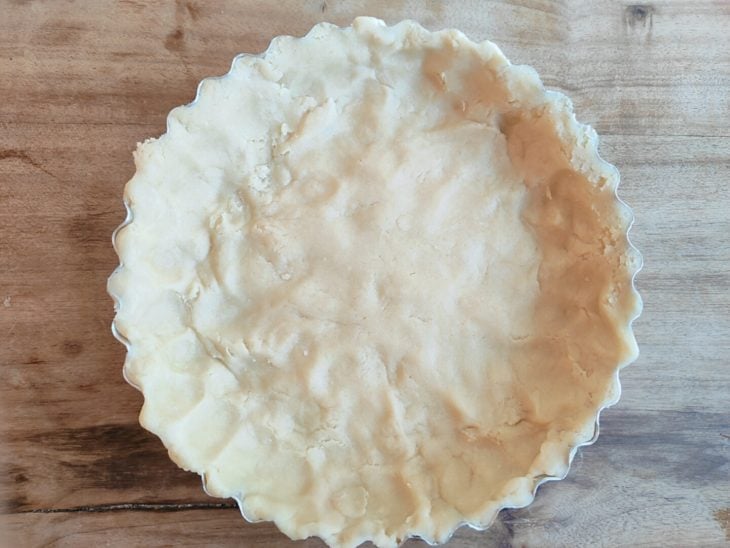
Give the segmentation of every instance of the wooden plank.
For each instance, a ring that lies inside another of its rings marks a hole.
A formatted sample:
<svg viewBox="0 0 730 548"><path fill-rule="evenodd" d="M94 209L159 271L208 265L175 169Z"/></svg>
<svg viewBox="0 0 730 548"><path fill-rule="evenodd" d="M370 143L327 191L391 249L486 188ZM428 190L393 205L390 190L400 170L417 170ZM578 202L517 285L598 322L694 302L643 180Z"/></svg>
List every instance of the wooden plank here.
<svg viewBox="0 0 730 548"><path fill-rule="evenodd" d="M414 10L397 2L326 2L324 15L318 2L301 3L295 0L274 3L253 0L216 5L181 1L130 6L127 2L98 2L94 10L71 12L58 3L32 4L27 8L10 10L1 23L4 37L0 45L0 72L10 74L33 67L23 79L9 78L0 82L0 93L13 99L0 104L0 120L43 123L140 124L161 121L172 107L190 101L200 78L225 73L235 53L263 51L271 38L279 34L301 35L321 19L347 25L355 14L369 13L393 22L413 15L430 28L458 27L476 40L491 38L499 43L514 62L534 64L548 85L569 92L586 121L595 123L601 132L629 134L728 135L727 126L718 123L718 115L730 113L730 98L724 91L730 82L730 49L724 24L730 9L725 1L669 1L652 3L645 11L617 2L480 2L476 0L420 3Z"/></svg>
<svg viewBox="0 0 730 548"><path fill-rule="evenodd" d="M74 512L43 514L17 514L10 516L0 516L0 525L5 531L4 546L11 546L20 548L46 546L75 548L81 546L142 546L149 547L172 546L215 546L226 547L255 546L259 548L275 548L287 543L287 538L271 524L246 525L241 523L240 513L234 509L216 510L144 511ZM323 547L322 543L314 540L292 544L304 548Z"/></svg>
<svg viewBox="0 0 730 548"><path fill-rule="evenodd" d="M449 546L554 545L595 545L609 540L615 546L656 545L658 539L682 538L682 545L722 546L724 535L721 522L709 512L697 512L699 508L708 509L727 497L721 483L725 475L721 445L711 441L723 424L721 416L698 416L706 430L681 435L682 463L663 453L673 425L683 421L683 417L664 413L648 417L627 417L617 413L606 426L609 431L622 430L631 432L632 444L611 434L604 435L598 445L583 452L574 465L571 480L544 486L537 501L530 508L501 513L499 522L485 534L461 529ZM78 511L16 514L5 519L11 535L34 546L50 544L55 546L96 545L104 539L113 545L126 543L156 546L171 542L173 538L188 544L226 545L255 543L259 546L275 546L284 539L268 524L252 526L243 523L237 511L216 509L185 511L170 505L139 513L109 508L90 513ZM694 492L688 497L682 482L694 483ZM653 451L654 460L647 464L646 451ZM719 449L714 453L704 450L705 444ZM634 497L640 497L646 504L637 507ZM313 541L300 545L315 546L321 545ZM616 480L606 484L602 477Z"/></svg>
<svg viewBox="0 0 730 548"><path fill-rule="evenodd" d="M594 125L603 136L601 153L622 170L621 196L635 208L637 219L632 235L647 263L638 280L646 310L635 326L643 357L623 373L624 395L618 407L605 413L599 444L582 451L568 480L544 486L532 507L505 513L487 533L460 531L451 546L566 545L719 545L730 540L730 418L729 414L730 296L730 160L730 43L727 39L730 5L724 1L665 0L642 4L595 0L446 1L326 0L312 2L251 0L208 3L182 0L152 3L129 0L77 3L0 1L0 261L0 509L0 546L168 545L172 544L281 546L285 539L270 525L245 526L229 503L204 496L197 476L180 471L168 460L161 443L136 425L141 396L120 378L124 349L109 334L113 306L105 291L106 278L117 263L108 237L124 215L120 200L123 185L133 172L131 153L137 141L163 133L167 111L192 99L199 79L224 73L236 52L259 52L278 34L301 35L320 19L346 25L357 14L379 15L391 23L410 16L431 28L458 27L475 39L495 39L513 61L534 65L549 87L565 91L573 98L580 119Z"/></svg>
<svg viewBox="0 0 730 548"><path fill-rule="evenodd" d="M141 397L123 382L119 370L124 351L107 330L112 306L105 292L105 278L117 261L108 244L108 236L123 214L112 196L106 212L87 211L83 221L69 220L62 205L45 205L42 218L11 211L6 215L25 219L3 229L8 241L19 246L12 263L2 264L0 279L3 287L13 286L10 305L0 317L15 322L3 351L10 367L0 368L0 399L6 406L5 442L1 451L9 477L29 478L6 486L8 509L23 510L138 501L155 502L207 501L196 476L182 472L169 462L160 443L135 425ZM645 255L647 265L639 279L646 301L646 312L636 327L645 357L623 373L626 387L621 408L646 411L722 409L730 389L724 358L730 353L730 341L721 335L730 331L730 295L727 291L730 275L725 267L730 261L730 222L719 199L715 207L707 207L705 196L719 196L723 180L730 180L730 168L725 160L730 138L660 138L648 142L642 137L606 137L602 144L608 158L621 158L624 181L621 193L633 204L651 204L654 196L661 195L667 198L651 207L637 208L638 220L632 234ZM102 204L108 192L106 180L100 177L76 192L66 190L65 207L74 199L80 204L72 209L84 209L84 200ZM62 157L72 135L57 140L51 134L37 138L35 146L49 157ZM677 262L674 245L677 227L684 232L684 253L694 259ZM44 237L27 240L28 222L37 222L49 231ZM21 126L16 134L22 146L29 146L35 126ZM677 334L689 320L698 327L683 334L692 344L676 347ZM685 210L701 211L712 230L681 215ZM96 128L89 135L88 145L112 146ZM61 190L50 181L40 187L42 202ZM681 185L666 186L665 180L696 180L694 193ZM696 417L679 421L674 432L694 430ZM49 309L64 316L58 326L47 326ZM70 167L58 161L58 171L65 178ZM36 401L32 407L23 404L31 393ZM7 199L29 200L15 191ZM131 168L120 158L120 172ZM75 371L84 370L84 379L80 383ZM646 165L647 156L663 159ZM64 474L47 472L60 466ZM104 414L88 412L103 408ZM31 168L16 164L20 171ZM55 283L46 283L51 274Z"/></svg>
<svg viewBox="0 0 730 548"><path fill-rule="evenodd" d="M723 413L669 412L631 414L616 408L604 414L603 434L596 445L583 450L574 463L569 480L543 485L535 502L528 508L503 512L495 526L484 534L462 529L449 546L500 546L510 543L516 546L594 545L609 542L617 546L670 544L722 546L727 525L722 508L727 505L728 449L727 417ZM188 511L177 504L165 503L131 512L113 505L88 509L74 508L45 512L12 514L4 518L5 526L15 537L33 546L50 544L54 546L95 546L105 537L113 545L124 543L136 545L143 534L146 545L155 546L167 543L226 545L233 543L272 546L283 539L269 524L252 526L245 524L236 510L216 508L214 499L208 499L207 508ZM149 478L137 476L139 483ZM689 423L694 429L682 429Z"/></svg>

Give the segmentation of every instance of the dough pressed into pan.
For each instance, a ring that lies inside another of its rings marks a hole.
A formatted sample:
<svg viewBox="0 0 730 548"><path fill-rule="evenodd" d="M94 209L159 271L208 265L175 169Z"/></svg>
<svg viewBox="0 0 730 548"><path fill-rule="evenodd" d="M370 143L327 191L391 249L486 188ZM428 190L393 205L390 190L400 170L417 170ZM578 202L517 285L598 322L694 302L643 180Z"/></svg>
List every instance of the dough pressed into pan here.
<svg viewBox="0 0 730 548"><path fill-rule="evenodd" d="M568 98L545 90L532 68L512 65L492 42L474 43L457 31L430 32L410 21L389 27L377 19L359 18L347 29L321 23L304 38L279 37L262 56L238 56L228 76L203 81L195 103L171 111L166 135L141 143L135 155L137 171L124 191L131 218L114 238L121 264L108 283L117 304L115 328L129 345L124 374L145 394L140 422L161 438L177 464L204 476L207 490L214 496L236 498L248 520L272 520L290 538L320 537L333 546L354 546L366 540L391 547L410 535L441 543L462 523L486 528L501 508L528 505L539 481L565 475L575 448L593 438L599 411L619 397L618 370L638 353L630 326L641 305L631 281L640 259L627 240L630 212L616 197L617 171L598 157L594 131L576 121Z"/></svg>

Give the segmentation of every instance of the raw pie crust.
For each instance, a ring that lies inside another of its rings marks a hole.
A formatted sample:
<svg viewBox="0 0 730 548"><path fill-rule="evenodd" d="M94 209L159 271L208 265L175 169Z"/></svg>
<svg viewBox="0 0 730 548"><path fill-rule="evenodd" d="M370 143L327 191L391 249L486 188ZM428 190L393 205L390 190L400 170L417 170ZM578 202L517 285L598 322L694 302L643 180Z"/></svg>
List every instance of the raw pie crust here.
<svg viewBox="0 0 730 548"><path fill-rule="evenodd" d="M594 130L576 122L568 98L545 90L532 68L511 65L492 42L473 43L456 30L430 32L410 21L391 27L374 18L358 18L349 29L321 23L304 38L277 37L263 56L238 56L228 76L203 81L195 103L171 111L166 135L141 143L135 155L137 171L124 191L131 218L115 237L121 265L109 281L117 303L116 330L129 345L124 374L145 393L140 423L161 438L176 464L202 475L211 495L236 498L248 520L271 520L292 539L317 535L333 546L353 546L369 539L379 546L394 546L409 535L443 543L459 524L487 527L501 507L527 506L541 480L565 475L576 446L592 440L599 411L619 398L618 369L638 355L630 324L641 304L631 282L639 261L627 238L631 212L616 198L617 172L597 156Z"/></svg>

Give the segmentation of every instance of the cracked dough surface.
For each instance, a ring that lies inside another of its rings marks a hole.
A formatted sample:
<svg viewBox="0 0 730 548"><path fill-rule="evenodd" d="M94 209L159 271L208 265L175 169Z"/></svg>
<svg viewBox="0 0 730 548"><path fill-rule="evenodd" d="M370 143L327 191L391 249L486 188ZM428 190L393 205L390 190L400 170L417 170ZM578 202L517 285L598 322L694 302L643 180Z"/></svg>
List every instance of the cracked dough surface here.
<svg viewBox="0 0 730 548"><path fill-rule="evenodd" d="M512 66L492 43L474 44L455 30L430 33L411 21L390 27L375 19L359 17L349 29L319 24L304 39L276 38L263 57L239 56L227 77L203 81L196 103L171 111L166 135L141 144L135 155L137 171L124 193L134 219L116 235L122 265L110 279L110 292L118 299L116 329L130 342L124 373L145 395L141 424L159 436L178 465L203 475L211 495L236 498L249 520L272 520L292 539L317 535L333 546L354 546L368 539L386 547L410 535L443 542L460 523L487 526L500 507L528 505L539 478L565 474L572 447L592 438L597 411L618 397L617 369L634 358L637 351L629 326L640 304L630 282L638 260L626 240L630 213L616 198L617 172L597 157L593 130L576 123L568 99L545 91L532 68Z"/></svg>

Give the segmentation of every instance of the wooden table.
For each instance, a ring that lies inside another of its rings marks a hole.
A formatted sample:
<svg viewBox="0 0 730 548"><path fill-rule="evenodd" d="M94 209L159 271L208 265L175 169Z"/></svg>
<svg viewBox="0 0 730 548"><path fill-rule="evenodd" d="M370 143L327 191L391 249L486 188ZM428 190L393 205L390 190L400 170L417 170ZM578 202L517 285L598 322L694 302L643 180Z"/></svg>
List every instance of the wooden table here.
<svg viewBox="0 0 730 548"><path fill-rule="evenodd" d="M635 325L643 356L623 373L624 395L619 405L604 414L600 442L580 453L567 480L543 486L529 509L505 511L489 532L458 531L449 546L724 545L730 537L730 1L658 1L640 5L611 1L477 1L353 0L208 2L203 0L94 2L0 0L0 505L0 546L152 546L178 544L228 546L322 546L315 540L292 544L270 524L246 525L231 502L204 496L198 478L174 467L159 441L136 424L142 397L121 379L124 348L109 334L113 310L104 283L117 262L109 236L123 218L122 187L134 171L131 154L136 142L163 133L167 111L192 99L200 78L225 73L236 52L260 52L276 34L301 35L321 19L347 25L356 14L372 14L393 22L410 16L430 28L459 27L474 39L494 39L513 61L534 65L548 86L571 95L580 119L595 126L602 137L601 152L623 172L622 195L638 216L632 234L647 263L637 282L645 300L645 313Z"/></svg>

